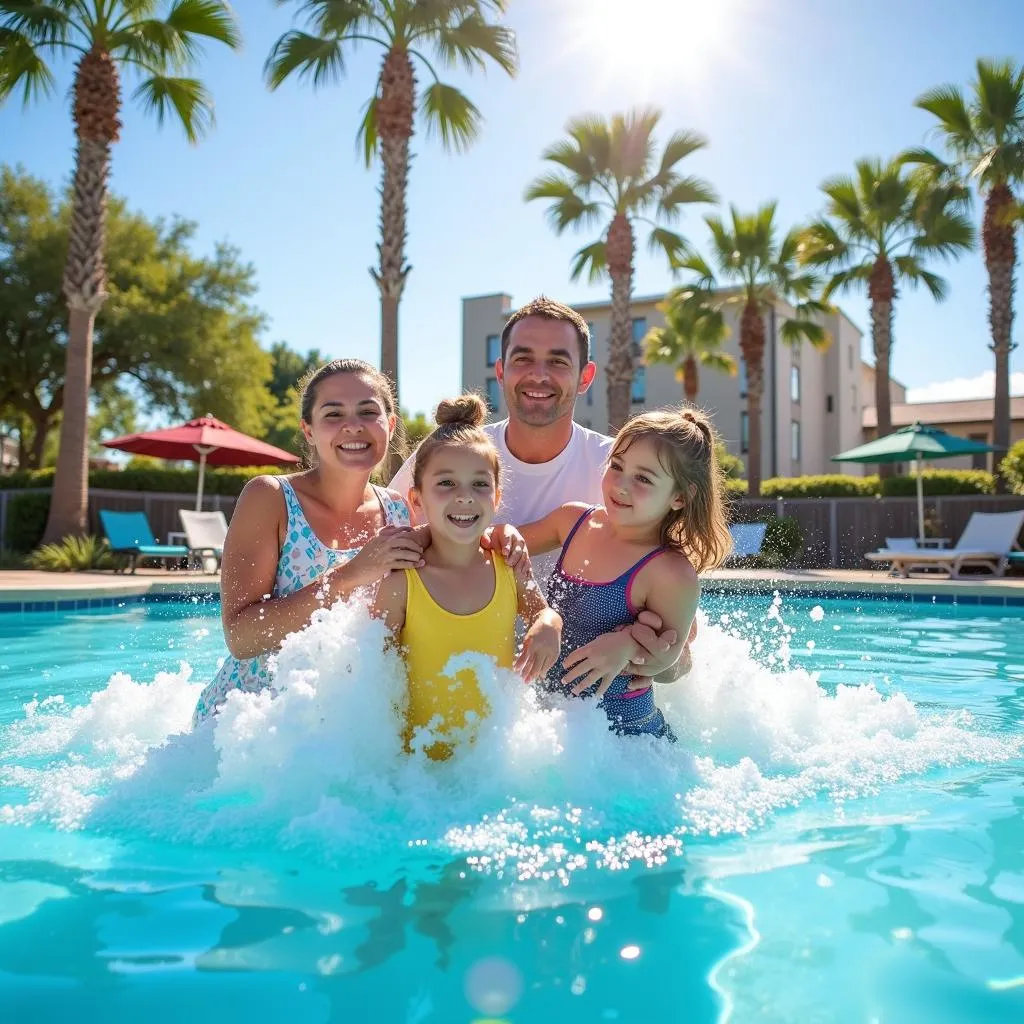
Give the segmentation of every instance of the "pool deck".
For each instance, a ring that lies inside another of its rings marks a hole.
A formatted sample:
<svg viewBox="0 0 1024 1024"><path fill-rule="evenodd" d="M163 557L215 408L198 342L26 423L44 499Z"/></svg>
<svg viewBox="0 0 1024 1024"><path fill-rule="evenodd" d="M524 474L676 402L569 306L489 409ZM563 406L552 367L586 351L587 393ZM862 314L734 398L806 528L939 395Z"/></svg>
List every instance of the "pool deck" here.
<svg viewBox="0 0 1024 1024"><path fill-rule="evenodd" d="M1024 604L1024 575L996 579L977 577L954 581L942 577L900 579L878 570L788 570L722 569L704 576L707 592L737 591L801 593L824 596L861 595L895 599L929 600L933 595L945 600L963 600L967 603ZM38 610L41 603L95 602L124 599L165 598L170 595L205 598L218 594L220 574L140 568L135 575L96 571L58 574L27 570L0 570L0 608Z"/></svg>

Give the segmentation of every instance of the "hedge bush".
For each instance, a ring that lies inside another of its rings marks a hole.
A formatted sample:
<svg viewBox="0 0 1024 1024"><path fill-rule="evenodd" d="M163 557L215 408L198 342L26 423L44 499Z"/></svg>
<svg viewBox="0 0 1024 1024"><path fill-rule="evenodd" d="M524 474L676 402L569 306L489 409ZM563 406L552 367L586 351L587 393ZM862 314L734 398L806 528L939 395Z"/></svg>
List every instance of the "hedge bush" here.
<svg viewBox="0 0 1024 1024"><path fill-rule="evenodd" d="M984 494L995 494L995 481L992 473L982 470L948 470L926 469L922 472L923 493L930 496ZM906 497L915 496L917 492L916 475L889 477L882 481L881 494L887 497Z"/></svg>
<svg viewBox="0 0 1024 1024"><path fill-rule="evenodd" d="M1015 494L1024 494L1024 439L1011 446L1006 456L1000 464L1000 471Z"/></svg>
<svg viewBox="0 0 1024 1024"><path fill-rule="evenodd" d="M13 494L9 500L7 508L7 520L4 541L7 548L15 552L26 553L36 548L42 539L49 511L51 496L49 492L41 493Z"/></svg>
<svg viewBox="0 0 1024 1024"><path fill-rule="evenodd" d="M195 493L198 482L198 469L127 468L123 470L92 470L89 474L89 487L98 489L182 493ZM287 471L278 466L260 467L229 467L207 468L203 489L206 494L238 495L248 480L258 475L279 474ZM51 468L21 471L0 478L0 489L22 489L51 487L55 470Z"/></svg>
<svg viewBox="0 0 1024 1024"><path fill-rule="evenodd" d="M879 486L879 476L860 477L838 474L807 476L792 478L771 478L763 481L761 488L762 498L828 498L873 496L878 494Z"/></svg>
<svg viewBox="0 0 1024 1024"><path fill-rule="evenodd" d="M118 561L110 550L107 540L88 535L89 536L71 536L58 543L44 545L31 553L26 560L28 568L52 572L69 572L93 569L109 569L117 567Z"/></svg>

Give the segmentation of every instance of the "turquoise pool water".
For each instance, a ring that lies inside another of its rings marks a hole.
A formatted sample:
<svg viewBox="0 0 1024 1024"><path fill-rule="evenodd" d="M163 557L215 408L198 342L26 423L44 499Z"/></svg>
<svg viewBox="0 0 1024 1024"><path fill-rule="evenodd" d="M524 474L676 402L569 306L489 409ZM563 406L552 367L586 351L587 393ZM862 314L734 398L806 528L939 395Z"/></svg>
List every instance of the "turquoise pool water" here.
<svg viewBox="0 0 1024 1024"><path fill-rule="evenodd" d="M493 680L494 721L456 763L431 767L397 753L391 701L400 688L377 631L355 610L338 609L285 646L280 667L289 685L279 700L239 700L212 729L186 734L194 698L225 652L215 608L176 603L77 613L0 615L0 1021L191 1021L567 1022L620 1021L951 1022L1024 1020L1024 619L1020 610L715 596L707 600L691 678L660 696L681 740L677 748L605 736L584 704L565 713L540 710L507 679Z"/></svg>

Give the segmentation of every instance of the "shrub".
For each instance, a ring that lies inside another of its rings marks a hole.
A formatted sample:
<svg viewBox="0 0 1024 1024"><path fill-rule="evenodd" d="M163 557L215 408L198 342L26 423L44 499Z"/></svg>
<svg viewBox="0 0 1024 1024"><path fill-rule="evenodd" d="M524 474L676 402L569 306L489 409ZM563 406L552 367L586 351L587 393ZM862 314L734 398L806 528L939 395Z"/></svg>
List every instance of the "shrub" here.
<svg viewBox="0 0 1024 1024"><path fill-rule="evenodd" d="M7 520L4 541L7 548L20 553L28 552L35 548L41 540L45 529L50 503L50 492L37 493L15 494L9 498L7 510Z"/></svg>
<svg viewBox="0 0 1024 1024"><path fill-rule="evenodd" d="M727 497L745 497L748 492L748 481L744 479L738 479L727 477L724 482L724 490Z"/></svg>
<svg viewBox="0 0 1024 1024"><path fill-rule="evenodd" d="M995 492L995 480L992 474L983 470L943 470L925 469L922 474L923 493L930 496L976 494L991 494ZM882 481L881 493L887 497L907 497L916 495L916 476L912 475L889 477Z"/></svg>
<svg viewBox="0 0 1024 1024"><path fill-rule="evenodd" d="M115 559L110 550L107 541L93 536L68 536L58 543L45 545L32 552L25 561L29 568L45 571L56 572L81 571L91 569L106 569L115 567Z"/></svg>
<svg viewBox="0 0 1024 1024"><path fill-rule="evenodd" d="M1006 456L1002 461L999 468L1001 475L1005 478L1014 494L1024 494L1024 439L1012 445Z"/></svg>
<svg viewBox="0 0 1024 1024"><path fill-rule="evenodd" d="M879 491L879 476L858 477L840 474L806 476L791 478L771 478L762 482L761 493L764 498L827 498L875 496Z"/></svg>
<svg viewBox="0 0 1024 1024"><path fill-rule="evenodd" d="M89 487L94 488L128 491L173 492L187 494L196 492L198 480L198 469L143 468L118 470L92 470L89 474ZM273 475L289 471L276 466L263 467L229 467L207 468L203 490L208 494L238 495L247 482L256 475ZM0 478L0 488L9 490L52 487L53 468L22 471Z"/></svg>
<svg viewBox="0 0 1024 1024"><path fill-rule="evenodd" d="M715 447L717 459L725 477L731 480L738 480L744 476L745 466L742 458L729 452L724 443L718 442Z"/></svg>
<svg viewBox="0 0 1024 1024"><path fill-rule="evenodd" d="M778 517L773 516L767 519L767 528L761 554L754 560L757 565L768 568L781 568L791 565L797 560L804 550L804 533L797 519L788 516Z"/></svg>

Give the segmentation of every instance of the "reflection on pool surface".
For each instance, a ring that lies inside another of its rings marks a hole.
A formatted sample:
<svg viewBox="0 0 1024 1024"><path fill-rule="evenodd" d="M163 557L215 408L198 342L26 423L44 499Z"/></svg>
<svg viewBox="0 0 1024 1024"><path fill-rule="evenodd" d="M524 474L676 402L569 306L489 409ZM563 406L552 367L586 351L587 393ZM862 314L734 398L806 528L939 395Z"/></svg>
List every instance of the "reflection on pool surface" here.
<svg viewBox="0 0 1024 1024"><path fill-rule="evenodd" d="M87 613L0 615L0 1000L5 1020L229 1020L530 1021L1015 1021L1024 1019L1024 786L1021 782L1024 620L1016 610L716 596L707 599L691 677L658 694L681 740L677 747L610 736L587 704L547 712L508 679L491 680L493 714L477 741L450 764L430 766L400 754L391 702L402 686L376 625L341 607L281 652L282 697L234 700L215 728L185 734L195 698L225 652L215 608L173 603Z"/></svg>

